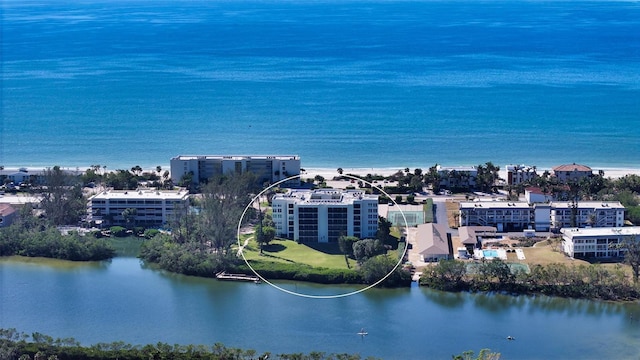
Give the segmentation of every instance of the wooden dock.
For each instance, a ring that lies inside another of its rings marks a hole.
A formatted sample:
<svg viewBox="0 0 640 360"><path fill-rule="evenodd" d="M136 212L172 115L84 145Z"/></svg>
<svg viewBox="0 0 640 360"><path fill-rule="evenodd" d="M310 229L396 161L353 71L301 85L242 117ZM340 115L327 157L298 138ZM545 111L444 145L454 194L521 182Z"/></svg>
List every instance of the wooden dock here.
<svg viewBox="0 0 640 360"><path fill-rule="evenodd" d="M258 283L260 282L260 278L254 275L236 274L229 274L223 271L216 274L216 278L219 280L230 281L242 281Z"/></svg>

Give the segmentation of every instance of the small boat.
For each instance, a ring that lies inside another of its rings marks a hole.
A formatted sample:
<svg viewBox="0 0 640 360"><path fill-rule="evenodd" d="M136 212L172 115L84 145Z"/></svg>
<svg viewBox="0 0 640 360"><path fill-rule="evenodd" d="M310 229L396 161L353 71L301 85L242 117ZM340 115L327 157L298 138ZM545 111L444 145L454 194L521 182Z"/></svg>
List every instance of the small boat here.
<svg viewBox="0 0 640 360"><path fill-rule="evenodd" d="M515 338L509 335L509 336L506 337L507 340L515 340Z"/></svg>
<svg viewBox="0 0 640 360"><path fill-rule="evenodd" d="M364 336L368 335L368 331L367 333L363 327L357 334L364 337Z"/></svg>

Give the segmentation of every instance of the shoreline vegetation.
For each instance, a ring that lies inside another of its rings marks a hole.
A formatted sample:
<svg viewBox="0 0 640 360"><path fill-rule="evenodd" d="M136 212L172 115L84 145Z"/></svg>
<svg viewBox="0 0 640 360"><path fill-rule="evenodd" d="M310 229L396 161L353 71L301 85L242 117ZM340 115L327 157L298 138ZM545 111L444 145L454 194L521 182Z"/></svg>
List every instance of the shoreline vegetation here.
<svg viewBox="0 0 640 360"><path fill-rule="evenodd" d="M266 236L273 226L269 211L251 207L241 226L252 229L245 239L245 247L238 247L236 236L237 222L253 195L262 190L253 174L245 173L214 178L200 188L193 204L199 210L180 209L168 225L173 231L147 233L132 223L129 229L118 228L120 234L132 233L145 237L138 256L146 262L155 264L164 270L189 275L211 277L222 271L254 275L239 255L240 250L252 254L248 262L266 278L333 284L373 284L395 268L404 249L399 230L392 236L390 223L380 217L380 223L386 225L375 239L353 239L345 246L319 250L305 245L304 255L297 258L314 258L322 254L338 259L339 265L327 266L296 260L284 255L295 253L295 242ZM36 191L44 197L41 215L35 217L30 206L23 206L18 222L0 232L0 256L16 255L49 257L79 261L108 259L116 255L112 245L99 238L102 231L92 232L94 239L73 232L67 236L60 235L55 227L76 221L85 208L82 185L96 180L107 185L109 176L124 176L120 186L127 188L149 180L140 165L128 170L106 171L106 167L94 165L79 177L70 175L58 167L45 170L46 186ZM429 267L420 280L421 285L449 291L499 291L514 294L535 294L594 299L627 301L640 298L637 282L632 284L624 271L600 268L596 265L585 267L567 267L561 264L535 265L530 274L506 272L504 263L490 261L470 270L448 261ZM606 180L607 173L598 172L600 182L588 184L590 190L595 186L609 196L626 192L638 208L637 197L640 182L638 175L617 173L619 180ZM409 189L423 188L433 168L429 172L389 169L378 171L372 168L372 174L358 175L362 178L389 178ZM340 180L343 174L362 174L363 169L338 169L330 172L326 169L305 169L301 177L314 186L327 186L320 171L326 171L327 179ZM412 280L407 267L397 267L392 275L379 285L389 287L408 286ZM489 162L492 177L484 182L488 191L494 191L498 168ZM162 170L159 166L151 172L158 178ZM606 187L619 182L626 188ZM169 175L165 169L162 178L167 179ZM361 251L356 255L356 243ZM593 191L586 195L595 196Z"/></svg>
<svg viewBox="0 0 640 360"><path fill-rule="evenodd" d="M230 348L220 343L209 346L203 345L193 345L171 344L159 342L155 344L135 345L119 341L108 343L99 343L88 346L84 346L73 338L56 338L37 332L30 334L20 332L13 328L6 329L0 328L0 358L10 360L22 360L41 359L56 360L60 359L77 360L91 359L96 360L127 359L131 360L162 359L188 360L192 359L215 360L265 360L269 359L292 360L375 360L381 359L371 356L364 358L360 354L337 353L329 353L313 351L308 353L274 354L268 351L261 354L251 349ZM466 351L460 354L452 355L452 359L461 360L483 360L500 359L500 354L487 349L481 349L476 357L473 351Z"/></svg>

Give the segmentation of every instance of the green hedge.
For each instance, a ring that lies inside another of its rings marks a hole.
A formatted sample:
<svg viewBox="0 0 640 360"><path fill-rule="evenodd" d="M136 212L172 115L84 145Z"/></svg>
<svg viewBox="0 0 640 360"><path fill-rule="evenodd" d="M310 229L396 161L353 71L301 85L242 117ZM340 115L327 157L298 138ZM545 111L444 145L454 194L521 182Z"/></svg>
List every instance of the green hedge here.
<svg viewBox="0 0 640 360"><path fill-rule="evenodd" d="M341 269L317 268L296 264L291 264L263 261L250 261L251 267L263 277L269 280L291 280L312 282L326 284L360 284L364 281L362 276L357 270ZM246 265L241 265L233 269L233 272L248 274L254 274Z"/></svg>

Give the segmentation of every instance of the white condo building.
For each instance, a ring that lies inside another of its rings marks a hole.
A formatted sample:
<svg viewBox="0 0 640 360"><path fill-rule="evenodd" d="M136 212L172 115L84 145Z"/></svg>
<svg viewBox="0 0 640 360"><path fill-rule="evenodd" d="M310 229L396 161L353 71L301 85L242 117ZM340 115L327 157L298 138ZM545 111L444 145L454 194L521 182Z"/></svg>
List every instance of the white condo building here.
<svg viewBox="0 0 640 360"><path fill-rule="evenodd" d="M624 206L619 202L579 201L575 210L570 202L537 203L496 201L471 201L469 202L461 202L459 206L459 226L489 226L496 227L498 232L509 231L519 231L531 228L540 231L547 231L553 228L558 229L572 226L579 227L624 227ZM575 224L571 224L572 212L575 211Z"/></svg>
<svg viewBox="0 0 640 360"><path fill-rule="evenodd" d="M171 178L174 184L178 184L182 177L190 173L193 174L193 183L195 184L206 181L215 176L236 172L238 173L251 172L255 174L263 181L274 183L295 175L300 175L300 159L297 155L275 156L262 155L254 156L233 156L205 155L189 156L181 155L170 159ZM297 184L300 182L296 180L292 184Z"/></svg>
<svg viewBox="0 0 640 360"><path fill-rule="evenodd" d="M339 237L343 235L361 238L374 238L378 228L378 196L366 194L362 191L354 190L318 189L320 190L292 190L285 194L278 194L272 199L273 217L277 235L283 237L296 240L301 243L328 243L337 242Z"/></svg>
<svg viewBox="0 0 640 360"><path fill-rule="evenodd" d="M561 230L563 239L562 244L564 253L573 258L580 258L584 259L595 258L616 258L624 256L624 250L617 248L617 245L625 238L632 238L639 242L640 226L634 226L632 227L608 228L566 228Z"/></svg>
<svg viewBox="0 0 640 360"><path fill-rule="evenodd" d="M89 199L88 206L88 220L110 226L113 225L123 225L127 223L122 213L127 209L134 209L134 224L147 227L160 226L166 223L174 213L175 209L183 208L189 202L189 195L188 191L184 189L174 190L163 190L146 189L142 190L110 190L104 191L93 196Z"/></svg>

